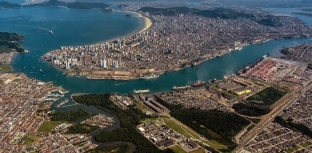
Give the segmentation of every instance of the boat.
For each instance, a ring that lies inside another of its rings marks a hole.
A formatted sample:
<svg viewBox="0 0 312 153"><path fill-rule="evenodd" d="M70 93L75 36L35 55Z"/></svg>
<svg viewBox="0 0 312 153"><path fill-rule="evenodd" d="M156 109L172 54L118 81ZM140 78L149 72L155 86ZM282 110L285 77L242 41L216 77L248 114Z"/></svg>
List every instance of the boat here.
<svg viewBox="0 0 312 153"><path fill-rule="evenodd" d="M151 91L148 89L144 90L133 90L133 93L137 94L144 93L149 93Z"/></svg>
<svg viewBox="0 0 312 153"><path fill-rule="evenodd" d="M158 77L160 76L154 74L154 75L145 76L143 77L139 77L142 79L153 79Z"/></svg>
<svg viewBox="0 0 312 153"><path fill-rule="evenodd" d="M58 90L59 93L63 95L65 93L60 90Z"/></svg>
<svg viewBox="0 0 312 153"><path fill-rule="evenodd" d="M192 84L190 85L193 87L202 86L200 85L205 85L205 82L200 80L196 81Z"/></svg>
<svg viewBox="0 0 312 153"><path fill-rule="evenodd" d="M53 31L51 31L53 30L49 31L50 34L53 35Z"/></svg>
<svg viewBox="0 0 312 153"><path fill-rule="evenodd" d="M107 8L102 9L102 12L110 12L114 11L114 9L110 7L105 7Z"/></svg>
<svg viewBox="0 0 312 153"><path fill-rule="evenodd" d="M42 73L43 73L42 69L40 69L39 72Z"/></svg>
<svg viewBox="0 0 312 153"><path fill-rule="evenodd" d="M196 62L194 62L193 61L192 66L195 66L199 64Z"/></svg>
<svg viewBox="0 0 312 153"><path fill-rule="evenodd" d="M241 47L235 47L235 50L238 51L244 49Z"/></svg>
<svg viewBox="0 0 312 153"><path fill-rule="evenodd" d="M177 87L175 86L171 89L175 90L179 90L188 89L192 87L190 86L183 86Z"/></svg>

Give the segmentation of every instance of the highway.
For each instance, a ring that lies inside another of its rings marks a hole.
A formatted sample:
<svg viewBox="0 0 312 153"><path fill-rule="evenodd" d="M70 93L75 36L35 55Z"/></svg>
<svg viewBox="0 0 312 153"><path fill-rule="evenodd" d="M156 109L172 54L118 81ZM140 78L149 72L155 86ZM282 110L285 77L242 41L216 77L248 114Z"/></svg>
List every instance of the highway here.
<svg viewBox="0 0 312 153"><path fill-rule="evenodd" d="M290 106L297 100L298 96L299 95L301 94L301 90L305 90L304 89L300 88L302 89L297 91L291 91L293 92L289 93L282 98L278 101L276 106L269 114L265 115L259 123L246 135L238 146L232 151L236 153L237 153L241 152L244 146L251 140L260 132L270 123L274 120L275 117L279 115L282 111Z"/></svg>

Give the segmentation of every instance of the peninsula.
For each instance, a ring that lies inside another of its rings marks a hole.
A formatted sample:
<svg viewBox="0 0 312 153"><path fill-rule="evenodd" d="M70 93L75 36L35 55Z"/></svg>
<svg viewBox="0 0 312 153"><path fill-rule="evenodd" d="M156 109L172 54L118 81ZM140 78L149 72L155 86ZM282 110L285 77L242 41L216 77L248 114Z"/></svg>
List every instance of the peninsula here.
<svg viewBox="0 0 312 153"><path fill-rule="evenodd" d="M11 72L12 70L9 64L11 61L11 59L15 52L24 52L24 49L19 45L21 44L17 43L24 40L24 36L19 35L15 33L1 32L0 33L0 73L7 72Z"/></svg>
<svg viewBox="0 0 312 153"><path fill-rule="evenodd" d="M81 75L85 76L89 79L113 79L117 80L146 79L154 78L166 72L175 71L193 65L197 65L204 61L208 60L215 57L219 57L226 53L239 50L243 47L250 44L259 43L274 39L296 38L303 37L310 37L312 30L299 19L287 16L276 16L260 10L237 8L205 8L207 10L183 7L161 8L144 7L143 4L140 8L128 6L122 9L137 12L149 18L154 22L152 28L142 28L142 30L134 34L98 44L78 46L63 46L56 50L46 53L43 57L44 60L71 75Z"/></svg>

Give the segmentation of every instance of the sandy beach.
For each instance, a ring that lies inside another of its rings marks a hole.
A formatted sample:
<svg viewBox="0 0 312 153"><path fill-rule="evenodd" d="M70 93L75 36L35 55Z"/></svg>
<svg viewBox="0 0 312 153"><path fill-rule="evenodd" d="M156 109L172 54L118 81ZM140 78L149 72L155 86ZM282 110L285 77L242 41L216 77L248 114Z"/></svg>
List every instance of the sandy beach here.
<svg viewBox="0 0 312 153"><path fill-rule="evenodd" d="M132 17L142 18L141 19L141 23L140 27L135 30L132 32L122 36L118 37L103 41L104 42L99 42L101 43L106 42L110 42L115 40L118 39L131 36L137 33L143 32L149 29L153 24L152 20L149 18L139 13L131 11L119 11L122 12L127 12L132 15ZM134 13L134 17L133 15ZM96 44L98 44L97 42Z"/></svg>
<svg viewBox="0 0 312 153"><path fill-rule="evenodd" d="M141 26L137 31L136 29L136 33L138 33L148 30L152 25L153 24L150 18L147 17L142 15L142 14L135 12L129 11L125 11L123 12L128 12L132 13L136 15L136 17L142 18L143 22L142 20Z"/></svg>

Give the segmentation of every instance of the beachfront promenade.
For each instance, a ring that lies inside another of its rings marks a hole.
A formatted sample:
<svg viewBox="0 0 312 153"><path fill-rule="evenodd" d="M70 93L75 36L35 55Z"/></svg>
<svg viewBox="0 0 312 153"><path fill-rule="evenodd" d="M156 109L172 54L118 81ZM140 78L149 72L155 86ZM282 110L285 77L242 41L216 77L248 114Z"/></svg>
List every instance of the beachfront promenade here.
<svg viewBox="0 0 312 153"><path fill-rule="evenodd" d="M258 43L272 39L276 39L305 37L310 35L311 29L301 21L295 18L287 16L279 16L280 26L266 26L248 18L227 19L211 18L190 14L185 15L181 14L176 16L154 15L144 12L138 12L144 15L142 16L135 14L143 20L141 28L137 30L134 34L121 37L98 44L81 46L64 46L57 50L46 53L43 57L46 61L60 69L71 75L83 75L90 79L104 79L127 80L142 78L151 78L156 77L166 72L177 70L193 65L196 65L212 58L221 56L231 51L239 50L243 46L255 43ZM267 14L258 10L249 10L239 10L252 14L261 20Z"/></svg>

